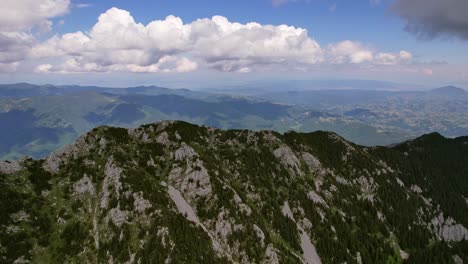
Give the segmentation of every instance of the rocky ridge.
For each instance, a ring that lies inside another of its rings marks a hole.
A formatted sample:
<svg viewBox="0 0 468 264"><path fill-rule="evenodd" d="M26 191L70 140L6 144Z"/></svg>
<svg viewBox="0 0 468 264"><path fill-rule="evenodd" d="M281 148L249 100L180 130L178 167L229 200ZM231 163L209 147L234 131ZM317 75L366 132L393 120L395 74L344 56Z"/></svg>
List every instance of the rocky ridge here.
<svg viewBox="0 0 468 264"><path fill-rule="evenodd" d="M165 121L132 129L100 127L83 136L74 144L42 160L25 159L20 162L0 162L1 211L0 232L0 259L4 262L46 262L171 263L397 263L405 261L416 263L438 260L447 263L467 261L468 224L465 188L455 189L449 194L439 195L430 183L439 181L438 175L430 175L417 166L426 166L426 161L420 158L421 153L432 153L425 138L391 148L368 148L355 145L332 133L326 132L279 134L271 131L223 130L197 126L182 122ZM466 171L466 156L461 155L447 164L456 167L452 174ZM441 144L456 146L456 152L468 153L468 146L445 139ZM468 180L461 177L452 179L462 187ZM440 161L440 171L448 174L444 161ZM449 203L466 206L452 208Z"/></svg>

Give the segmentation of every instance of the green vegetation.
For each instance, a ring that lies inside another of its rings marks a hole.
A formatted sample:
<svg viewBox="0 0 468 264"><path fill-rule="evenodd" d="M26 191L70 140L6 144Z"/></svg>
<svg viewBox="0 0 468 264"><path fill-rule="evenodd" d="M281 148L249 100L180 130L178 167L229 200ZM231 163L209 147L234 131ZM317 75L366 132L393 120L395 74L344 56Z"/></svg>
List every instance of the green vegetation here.
<svg viewBox="0 0 468 264"><path fill-rule="evenodd" d="M0 174L0 263L9 263L23 259L38 263L93 263L138 261L148 263L229 263L231 258L235 262L261 263L273 255L282 263L299 263L304 252L301 236L302 229L309 235L322 263L387 263L452 263L455 255L468 262L468 241L445 241L439 237L430 221L442 214L467 227L468 212L466 202L468 186L468 147L466 138L446 139L438 135L428 135L392 148L366 148L352 144L332 133L320 132L305 134L292 132L284 134L241 130L220 131L181 122L144 125L136 130L111 127L100 127L90 132L65 154L55 156L60 160L58 172L52 173L47 166L55 160L23 160L19 171ZM196 221L189 211L179 212L180 202L168 192L170 186L177 190L196 215ZM287 201L295 219L285 216L281 210Z"/></svg>

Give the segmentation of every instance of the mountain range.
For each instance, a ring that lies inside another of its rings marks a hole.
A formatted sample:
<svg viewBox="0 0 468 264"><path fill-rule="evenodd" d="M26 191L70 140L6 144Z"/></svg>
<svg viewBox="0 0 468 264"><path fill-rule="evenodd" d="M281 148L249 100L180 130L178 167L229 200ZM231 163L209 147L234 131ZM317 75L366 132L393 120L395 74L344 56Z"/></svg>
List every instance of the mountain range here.
<svg viewBox="0 0 468 264"><path fill-rule="evenodd" d="M181 122L165 121L129 129L104 126L95 128L64 149L39 160L27 158L21 160L0 162L0 256L2 263L179 263L451 263L467 263L468 255L468 137L448 139L435 132L391 147L367 147L356 145L331 132L300 133L292 131L282 134L274 131L224 130Z"/></svg>
<svg viewBox="0 0 468 264"><path fill-rule="evenodd" d="M163 120L179 120L226 129L244 129L261 130L266 129L284 132L291 130L302 132L325 130L332 131L355 143L368 146L393 144L435 131L449 137L468 135L468 93L462 89L454 87L446 87L428 91L413 91L409 92L376 90L291 90L287 87L257 94L234 94L218 93L213 90L195 91L184 89L171 89L154 86L145 86L125 88L111 88L91 86L55 85L35 85L22 83L9 85L0 85L0 159L19 159L25 155L40 158L71 143L84 133L100 125L107 125L131 128L147 123Z"/></svg>

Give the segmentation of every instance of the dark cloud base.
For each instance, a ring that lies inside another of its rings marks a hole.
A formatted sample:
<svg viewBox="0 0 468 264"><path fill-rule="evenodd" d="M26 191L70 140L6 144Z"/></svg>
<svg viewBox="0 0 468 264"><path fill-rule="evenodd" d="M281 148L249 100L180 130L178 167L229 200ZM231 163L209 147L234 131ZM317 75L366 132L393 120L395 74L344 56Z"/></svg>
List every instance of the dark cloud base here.
<svg viewBox="0 0 468 264"><path fill-rule="evenodd" d="M428 39L439 37L456 37L464 40L468 40L468 1L464 0L396 0L396 1L391 8L392 12L405 19L407 23L404 29L411 33L412 33L421 38Z"/></svg>

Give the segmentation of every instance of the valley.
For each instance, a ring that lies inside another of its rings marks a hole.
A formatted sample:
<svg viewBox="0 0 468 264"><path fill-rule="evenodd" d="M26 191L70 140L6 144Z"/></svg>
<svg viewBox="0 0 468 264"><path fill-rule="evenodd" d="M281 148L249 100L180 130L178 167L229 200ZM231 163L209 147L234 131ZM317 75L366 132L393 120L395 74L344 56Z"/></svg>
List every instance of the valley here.
<svg viewBox="0 0 468 264"><path fill-rule="evenodd" d="M24 156L40 158L71 143L84 133L98 126L107 125L131 128L144 124L164 120L179 120L226 129L274 130L280 132L294 131L305 132L322 130L335 132L353 143L370 146L395 144L427 133L438 132L448 137L455 137L468 134L468 92L458 88L442 88L438 90L422 92L408 92L353 90L344 91L322 90L307 90L276 92L259 95L241 95L212 93L208 91L195 91L184 89L171 89L156 87L111 88L88 86L65 86L16 84L0 86L0 156L4 159L18 159ZM18 127L18 122L24 125Z"/></svg>

